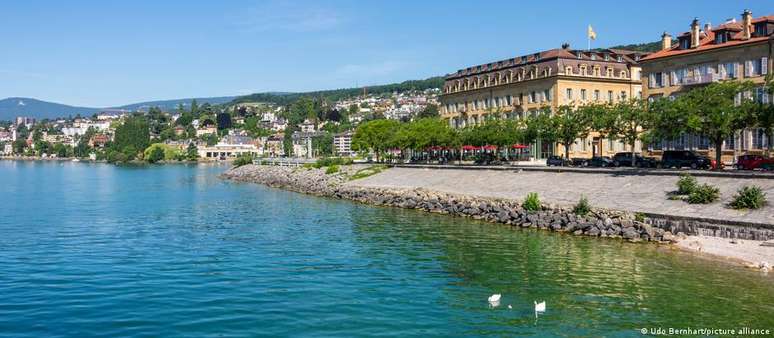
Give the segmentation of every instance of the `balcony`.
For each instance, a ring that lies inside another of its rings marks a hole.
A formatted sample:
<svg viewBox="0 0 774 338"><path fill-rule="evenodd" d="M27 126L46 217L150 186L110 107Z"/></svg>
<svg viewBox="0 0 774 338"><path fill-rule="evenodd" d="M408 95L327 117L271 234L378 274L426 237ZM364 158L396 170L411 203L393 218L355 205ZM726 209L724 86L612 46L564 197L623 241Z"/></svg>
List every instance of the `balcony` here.
<svg viewBox="0 0 774 338"><path fill-rule="evenodd" d="M708 74L703 74L696 76L687 76L683 78L682 85L693 85L710 83L719 81L721 78L719 74L713 73L706 73Z"/></svg>

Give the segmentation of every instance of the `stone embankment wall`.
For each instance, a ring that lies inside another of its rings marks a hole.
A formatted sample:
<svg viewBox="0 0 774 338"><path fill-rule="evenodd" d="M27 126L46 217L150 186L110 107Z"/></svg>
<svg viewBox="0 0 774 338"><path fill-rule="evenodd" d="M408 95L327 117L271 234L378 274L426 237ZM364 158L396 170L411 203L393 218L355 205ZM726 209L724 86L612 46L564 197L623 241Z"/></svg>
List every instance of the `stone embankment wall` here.
<svg viewBox="0 0 774 338"><path fill-rule="evenodd" d="M672 218L667 215L637 215L624 211L596 209L584 216L575 215L570 207L544 204L541 211L527 211L521 205L520 201L460 195L416 189L402 189L352 186L343 184L349 180L343 175L326 175L323 169L313 169L269 166L247 165L226 171L221 177L232 180L256 183L292 191L321 196L351 200L372 205L404 208L471 218L523 227L529 227L596 237L621 238L632 241L672 242L677 240L676 234L700 234L724 237L764 240L774 238L774 230L768 228L712 223L704 220L681 218Z"/></svg>

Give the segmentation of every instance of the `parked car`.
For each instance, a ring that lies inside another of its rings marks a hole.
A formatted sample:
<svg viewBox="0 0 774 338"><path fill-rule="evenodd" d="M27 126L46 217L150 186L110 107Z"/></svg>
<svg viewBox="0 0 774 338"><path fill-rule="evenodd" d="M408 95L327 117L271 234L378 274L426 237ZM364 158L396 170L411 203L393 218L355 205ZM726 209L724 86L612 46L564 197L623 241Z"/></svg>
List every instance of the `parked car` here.
<svg viewBox="0 0 774 338"><path fill-rule="evenodd" d="M572 164L572 162L568 160L563 157L553 155L555 156L549 156L547 159L547 166L568 166Z"/></svg>
<svg viewBox="0 0 774 338"><path fill-rule="evenodd" d="M743 155L738 157L735 167L742 170L753 170L757 169L768 170L774 170L774 158L769 158L759 155Z"/></svg>
<svg viewBox="0 0 774 338"><path fill-rule="evenodd" d="M572 165L575 166L585 166L588 164L588 160L590 159L582 158L572 158Z"/></svg>
<svg viewBox="0 0 774 338"><path fill-rule="evenodd" d="M700 155L692 151L681 150L679 151L673 150L675 151L664 151L661 161L661 166L665 168L670 168L674 167L676 168L689 167L693 169L707 169L716 167L715 161L705 156Z"/></svg>
<svg viewBox="0 0 774 338"><path fill-rule="evenodd" d="M591 167L612 167L613 165L613 161L610 157L606 156L597 156L593 157L587 161L587 165Z"/></svg>
<svg viewBox="0 0 774 338"><path fill-rule="evenodd" d="M613 165L617 167L622 166L631 166L632 152L619 152L612 157ZM635 155L635 166L643 168L655 168L659 162L655 158L649 157L643 157L641 154L637 153Z"/></svg>

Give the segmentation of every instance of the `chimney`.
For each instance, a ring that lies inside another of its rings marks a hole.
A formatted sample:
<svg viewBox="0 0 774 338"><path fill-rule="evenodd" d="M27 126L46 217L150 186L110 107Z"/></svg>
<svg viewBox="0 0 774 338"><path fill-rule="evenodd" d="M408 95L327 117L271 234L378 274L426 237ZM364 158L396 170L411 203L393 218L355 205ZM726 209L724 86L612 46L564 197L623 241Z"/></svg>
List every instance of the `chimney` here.
<svg viewBox="0 0 774 338"><path fill-rule="evenodd" d="M710 30L712 29L712 26L710 22L706 22L708 23L705 23L703 31L708 35Z"/></svg>
<svg viewBox="0 0 774 338"><path fill-rule="evenodd" d="M662 39L662 43L661 50L666 50L671 48L672 43L672 39L671 35L666 32L664 32L661 37Z"/></svg>
<svg viewBox="0 0 774 338"><path fill-rule="evenodd" d="M747 40L751 37L752 15L751 11L748 9L744 9L746 10L742 13L743 39Z"/></svg>
<svg viewBox="0 0 774 338"><path fill-rule="evenodd" d="M690 28L691 26L690 36L691 40L690 41L690 48L695 48L699 47L700 36L699 31L699 23L698 18L695 18L692 22Z"/></svg>

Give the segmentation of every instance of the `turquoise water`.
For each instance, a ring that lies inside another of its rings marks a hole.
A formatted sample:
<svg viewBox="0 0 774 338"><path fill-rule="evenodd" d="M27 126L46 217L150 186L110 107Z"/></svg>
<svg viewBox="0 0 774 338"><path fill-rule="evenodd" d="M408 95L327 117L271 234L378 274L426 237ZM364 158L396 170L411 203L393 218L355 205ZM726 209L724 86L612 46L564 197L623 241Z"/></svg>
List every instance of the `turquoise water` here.
<svg viewBox="0 0 774 338"><path fill-rule="evenodd" d="M514 336L534 335L637 336L642 327L774 328L774 277L650 245L634 245L612 240L588 239L403 210L371 207L343 201L311 197L250 184L226 182L216 178L224 166L180 166L120 167L101 164L0 161L0 337L63 337L116 336L154 337L311 336ZM503 293L502 305L491 309L485 300L492 293ZM534 301L546 300L547 312L536 319L532 308Z"/></svg>

